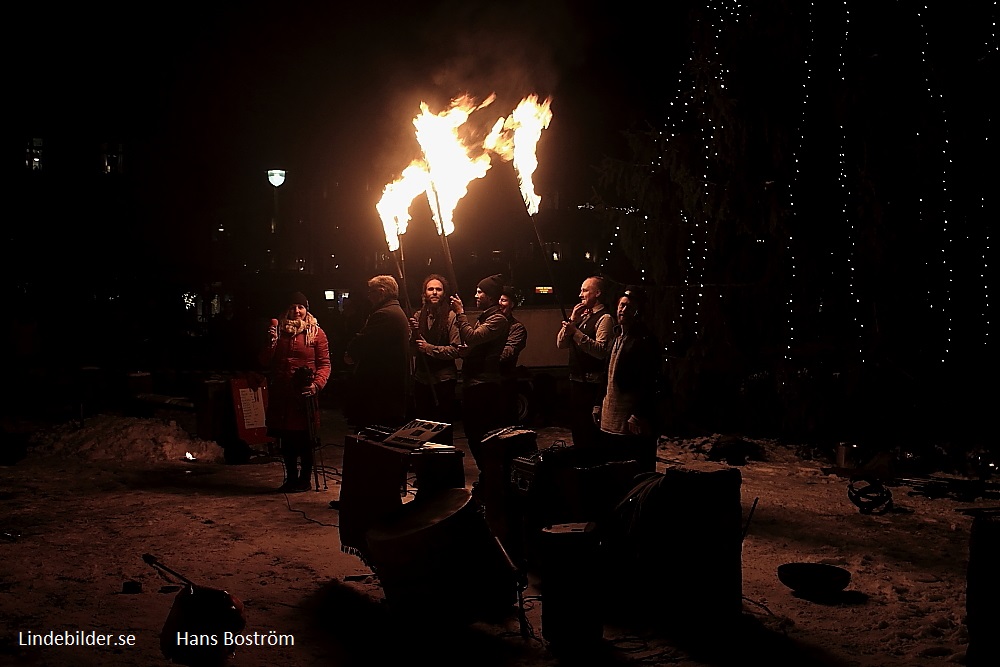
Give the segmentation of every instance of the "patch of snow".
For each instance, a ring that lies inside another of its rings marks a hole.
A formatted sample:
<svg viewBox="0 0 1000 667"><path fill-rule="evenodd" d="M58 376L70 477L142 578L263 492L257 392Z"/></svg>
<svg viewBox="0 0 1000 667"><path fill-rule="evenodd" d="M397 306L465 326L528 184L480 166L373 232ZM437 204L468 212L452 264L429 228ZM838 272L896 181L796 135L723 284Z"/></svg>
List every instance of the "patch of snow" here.
<svg viewBox="0 0 1000 667"><path fill-rule="evenodd" d="M200 439L192 436L175 422L152 418L129 417L103 414L86 419L83 424L67 423L36 433L32 438L28 456L69 456L95 461L137 462L181 460L189 453L200 461L213 462L224 462L224 449L214 441Z"/></svg>

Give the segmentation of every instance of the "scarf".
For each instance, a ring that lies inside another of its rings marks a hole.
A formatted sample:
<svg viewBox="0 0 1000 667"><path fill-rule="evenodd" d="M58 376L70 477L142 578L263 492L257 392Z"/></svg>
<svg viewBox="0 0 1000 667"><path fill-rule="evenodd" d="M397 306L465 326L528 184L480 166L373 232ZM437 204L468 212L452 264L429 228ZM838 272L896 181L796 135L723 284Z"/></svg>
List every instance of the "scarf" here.
<svg viewBox="0 0 1000 667"><path fill-rule="evenodd" d="M292 336L295 336L304 331L306 336L306 344L311 345L315 341L319 327L318 322L312 314L307 312L304 320L292 319L284 319L282 327L282 331Z"/></svg>

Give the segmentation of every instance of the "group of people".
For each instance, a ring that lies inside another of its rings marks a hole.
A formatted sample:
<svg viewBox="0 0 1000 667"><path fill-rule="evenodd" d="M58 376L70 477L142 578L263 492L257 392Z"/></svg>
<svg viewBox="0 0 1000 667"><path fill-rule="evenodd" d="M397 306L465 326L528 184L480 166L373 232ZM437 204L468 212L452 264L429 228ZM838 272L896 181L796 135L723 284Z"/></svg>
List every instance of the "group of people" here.
<svg viewBox="0 0 1000 667"><path fill-rule="evenodd" d="M582 461L593 464L636 459L643 471L655 471L657 442L656 415L656 399L660 357L659 345L644 318L647 296L642 288L630 285L617 301L613 312L603 303L606 281L598 275L583 280L579 296L580 300L558 332L556 343L559 348L569 348L570 422L573 444L581 453Z"/></svg>
<svg viewBox="0 0 1000 667"><path fill-rule="evenodd" d="M527 329L515 318L516 289L504 283L500 274L481 279L474 294L480 315L471 322L460 297L452 293L447 278L432 273L423 280L421 306L409 318L399 303L399 283L390 275L377 275L366 283L372 310L363 327L347 344L343 360L352 370L350 388L345 397L345 414L351 426L402 426L410 413L426 420L454 423L458 375L457 359L462 359L462 418L471 454L479 462L482 439L492 430L517 420L516 373L518 358L527 343ZM309 490L312 465L312 442L319 427L316 395L329 381L331 366L328 338L309 311L306 296L294 292L282 320L272 320L269 342L259 359L268 368L271 379L267 417L269 434L280 440L286 471L281 491ZM295 379L306 372L311 378L306 385Z"/></svg>
<svg viewBox="0 0 1000 667"><path fill-rule="evenodd" d="M420 307L409 318L399 303L399 283L390 275L376 275L366 283L372 310L362 329L345 345L344 361L353 373L345 404L346 417L352 426L401 426L411 416L454 424L459 374L456 360L462 359L462 419L470 453L479 465L484 437L493 429L517 423L517 363L527 341L527 329L515 316L516 292L498 273L480 280L474 296L479 315L472 319L444 276L430 273L422 282ZM635 459L645 471L655 469L656 436L653 421L658 346L643 320L645 294L630 286L611 311L604 303L605 279L593 275L582 282L579 302L557 332L556 345L569 351L572 444L592 463ZM267 415L268 433L279 439L286 470L282 492L309 490L313 448L319 426L317 395L329 381L331 372L330 345L302 293L292 294L282 319L272 320L269 338L259 360L271 371Z"/></svg>

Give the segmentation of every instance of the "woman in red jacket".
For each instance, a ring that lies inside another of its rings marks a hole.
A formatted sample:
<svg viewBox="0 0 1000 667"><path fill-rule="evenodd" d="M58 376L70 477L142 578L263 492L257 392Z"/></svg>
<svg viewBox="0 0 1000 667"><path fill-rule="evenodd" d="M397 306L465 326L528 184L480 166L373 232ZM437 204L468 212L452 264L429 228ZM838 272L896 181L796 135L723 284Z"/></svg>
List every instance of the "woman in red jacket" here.
<svg viewBox="0 0 1000 667"><path fill-rule="evenodd" d="M281 320L273 320L270 329L270 343L261 354L261 362L268 368L269 388L266 421L269 435L278 438L285 466L285 480L279 490L284 492L309 490L313 461L313 435L319 432L319 415L317 395L328 382L331 370L328 338L316 319L308 310L308 301L302 293L296 291L289 298L287 310Z"/></svg>

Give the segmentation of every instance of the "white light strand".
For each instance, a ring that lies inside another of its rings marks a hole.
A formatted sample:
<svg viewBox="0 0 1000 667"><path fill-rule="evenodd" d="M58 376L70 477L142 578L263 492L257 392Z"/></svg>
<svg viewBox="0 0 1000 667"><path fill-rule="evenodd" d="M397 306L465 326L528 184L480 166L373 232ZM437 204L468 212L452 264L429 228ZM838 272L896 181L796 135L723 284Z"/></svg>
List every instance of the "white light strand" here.
<svg viewBox="0 0 1000 667"><path fill-rule="evenodd" d="M786 360L791 360L791 351L795 342L794 315L794 291L796 283L796 260L794 250L794 230L799 220L795 206L795 187L799 184L801 173L799 162L803 150L806 120L809 98L809 85L812 77L811 58L815 45L815 39L813 29L813 13L816 5L811 2L808 17L808 33L809 41L804 64L805 68L805 79L802 85L803 91L802 107L798 135L798 145L792 155L792 161L794 165L794 173L792 182L788 185L788 199L791 212L790 231L787 240L786 249L789 257L790 267L790 276L786 315L787 339L785 355Z"/></svg>
<svg viewBox="0 0 1000 667"><path fill-rule="evenodd" d="M988 351L990 326L989 291L989 270L990 244L989 227L983 225L986 230L983 245L984 249L982 257L983 299L982 311L983 329L983 343L984 351ZM991 59L995 62L998 49L998 43L996 33L996 16L998 3L994 1L991 25L992 29L984 50L985 59ZM987 106L983 139L984 155L991 155L991 129L990 106ZM986 196L981 197L980 219L985 222L987 218L987 203Z"/></svg>
<svg viewBox="0 0 1000 667"><path fill-rule="evenodd" d="M930 310L939 312L944 322L946 330L946 340L941 361L943 365L950 351L952 334L952 318L950 305L952 290L953 272L948 263L952 240L948 224L948 217L951 207L950 195L948 191L948 166L950 162L948 154L948 132L943 93L935 93L930 78L930 68L927 63L927 54L930 45L928 33L921 10L917 9L917 16L923 38L923 49L921 53L921 60L925 74L924 78L928 96L932 104L937 100L941 109L943 142L942 149L942 174L940 179L942 191L941 215L942 223L942 238L944 245L941 249L940 261L945 279L945 292L939 305L935 306L935 295L932 287L928 286L928 300ZM922 219L924 206L920 205L920 216ZM923 10L927 11L927 6L923 5Z"/></svg>
<svg viewBox="0 0 1000 667"><path fill-rule="evenodd" d="M840 146L839 151L839 182L841 190L841 213L848 229L848 245L846 262L847 268L847 280L848 296L847 313L858 327L858 351L860 362L864 363L863 343L861 333L863 326L858 319L859 303L854 280L855 238L855 227L854 216L849 215L848 210L849 193L847 185L848 181L846 167L846 146L847 140L845 127L842 123L839 127ZM846 47L850 37L850 11L847 0L844 3L845 23L843 39L841 43L839 71L841 81L846 83L846 61L845 57Z"/></svg>

